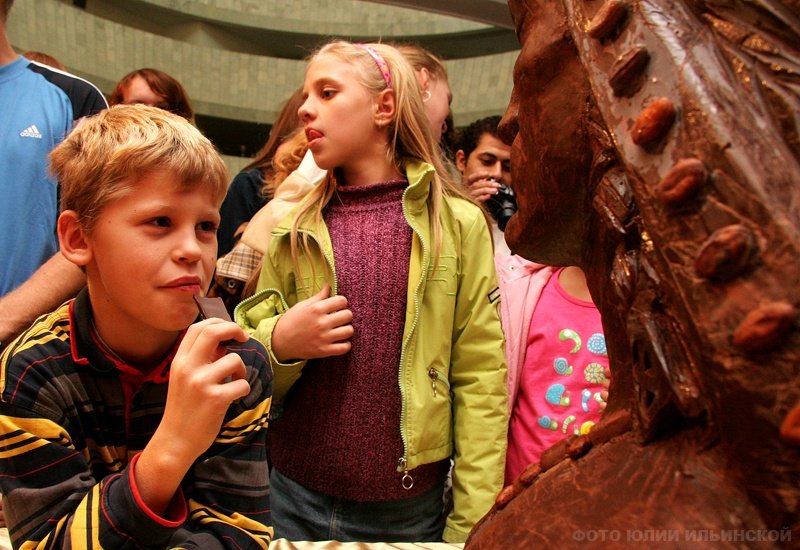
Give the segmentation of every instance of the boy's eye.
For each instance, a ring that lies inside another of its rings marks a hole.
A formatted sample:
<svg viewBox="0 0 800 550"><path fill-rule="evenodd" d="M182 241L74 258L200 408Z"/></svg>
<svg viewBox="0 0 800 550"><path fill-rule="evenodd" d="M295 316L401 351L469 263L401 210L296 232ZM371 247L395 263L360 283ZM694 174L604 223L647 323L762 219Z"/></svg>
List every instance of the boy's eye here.
<svg viewBox="0 0 800 550"><path fill-rule="evenodd" d="M210 221L206 221L204 222L200 222L197 226L199 231L207 232L216 233L218 229L217 223Z"/></svg>
<svg viewBox="0 0 800 550"><path fill-rule="evenodd" d="M150 224L159 227L169 227L171 223L170 219L165 216L160 216L155 218L154 218L149 221Z"/></svg>

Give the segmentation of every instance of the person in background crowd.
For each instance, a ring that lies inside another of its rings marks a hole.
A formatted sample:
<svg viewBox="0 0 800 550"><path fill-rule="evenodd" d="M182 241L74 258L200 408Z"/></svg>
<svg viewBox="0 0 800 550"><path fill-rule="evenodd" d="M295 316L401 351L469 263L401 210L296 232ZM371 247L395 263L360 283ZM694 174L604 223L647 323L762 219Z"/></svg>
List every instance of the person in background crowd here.
<svg viewBox="0 0 800 550"><path fill-rule="evenodd" d="M462 181L471 196L484 205L491 215L494 246L495 252L506 255L511 254L503 234L507 222L516 210L516 199L511 185L510 164L510 154L511 148L498 137L498 128L501 116L490 116L475 121L458 132L455 144L455 158L456 166L462 177Z"/></svg>
<svg viewBox="0 0 800 550"><path fill-rule="evenodd" d="M0 236L0 349L38 317L76 294L86 281L82 272L59 253L56 235L56 222L58 214L58 184L48 171L47 154L68 134L77 120L106 108L107 104L101 92L90 83L67 73L56 71L17 55L9 43L6 27L13 0L0 0L0 134L0 217L5 227Z"/></svg>
<svg viewBox="0 0 800 550"><path fill-rule="evenodd" d="M454 123L452 110L445 119L446 130L444 132L441 138L440 143L444 157L450 162L454 162L455 141L457 137L457 132Z"/></svg>
<svg viewBox="0 0 800 550"><path fill-rule="evenodd" d="M303 128L297 128L277 148L272 159L269 179L263 185L269 189L262 194L273 197L267 204L255 213L251 220L242 224L241 237L230 252L218 258L216 266L215 281L210 291L210 295L222 297L228 311L232 315L236 306L245 298L250 296L254 293L258 276L261 269L263 255L272 229L299 201L315 183L303 171L298 169L307 153L307 141ZM313 158L309 157L305 161L307 166L310 160L313 166ZM318 173L325 174L312 166Z"/></svg>
<svg viewBox="0 0 800 550"><path fill-rule="evenodd" d="M438 142L442 141L442 136L446 132L452 99L447 72L442 60L428 50L416 45L403 44L395 46L414 68L421 90L425 111L430 122L434 138Z"/></svg>
<svg viewBox="0 0 800 550"><path fill-rule="evenodd" d="M501 295L501 318L506 340L510 413L505 484L510 484L530 464L539 462L542 453L557 442L573 434L587 434L600 419L605 408L609 381L609 362L600 314L592 300L583 271L575 266L557 268L534 263L517 256L495 255Z"/></svg>
<svg viewBox="0 0 800 550"><path fill-rule="evenodd" d="M143 104L163 109L183 117L194 124L194 113L187 93L179 81L163 71L152 68L141 68L127 74L118 82L109 97L109 104L113 106L119 104Z"/></svg>
<svg viewBox="0 0 800 550"><path fill-rule="evenodd" d="M218 235L218 256L222 257L232 249L243 229L242 225L248 222L273 196L274 170L273 159L279 146L297 129L301 126L297 111L302 103L302 91L299 87L286 101L272 127L267 141L251 162L246 166L233 178L220 210L221 220Z"/></svg>
<svg viewBox="0 0 800 550"><path fill-rule="evenodd" d="M43 64L61 71L67 71L63 64L51 55L37 51L27 51L22 54L22 56L31 61Z"/></svg>

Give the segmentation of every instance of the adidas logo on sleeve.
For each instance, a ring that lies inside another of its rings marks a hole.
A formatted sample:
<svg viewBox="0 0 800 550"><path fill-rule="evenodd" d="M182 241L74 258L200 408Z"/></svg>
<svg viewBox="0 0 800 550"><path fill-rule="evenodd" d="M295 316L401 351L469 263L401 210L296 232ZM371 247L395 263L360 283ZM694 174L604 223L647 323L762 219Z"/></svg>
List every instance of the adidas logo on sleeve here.
<svg viewBox="0 0 800 550"><path fill-rule="evenodd" d="M38 139L42 139L43 137L36 126L37 125L32 125L18 134L22 137L26 137Z"/></svg>

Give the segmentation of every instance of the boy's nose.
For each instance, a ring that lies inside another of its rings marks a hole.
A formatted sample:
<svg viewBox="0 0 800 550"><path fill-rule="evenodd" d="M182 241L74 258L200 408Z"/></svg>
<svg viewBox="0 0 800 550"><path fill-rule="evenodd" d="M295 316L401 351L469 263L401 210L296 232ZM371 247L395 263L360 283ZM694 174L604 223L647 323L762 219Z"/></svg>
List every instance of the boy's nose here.
<svg viewBox="0 0 800 550"><path fill-rule="evenodd" d="M196 235L195 235L193 230L191 235L186 235L181 238L175 249L173 254L177 261L192 262L198 261L202 256L202 249Z"/></svg>

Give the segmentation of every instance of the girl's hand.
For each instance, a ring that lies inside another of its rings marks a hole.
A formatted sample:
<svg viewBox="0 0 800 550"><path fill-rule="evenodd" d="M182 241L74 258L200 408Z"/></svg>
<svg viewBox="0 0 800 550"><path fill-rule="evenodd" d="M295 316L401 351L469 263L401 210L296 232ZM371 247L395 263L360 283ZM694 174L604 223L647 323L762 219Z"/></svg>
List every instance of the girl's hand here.
<svg viewBox="0 0 800 550"><path fill-rule="evenodd" d="M284 362L290 360L309 359L347 354L351 347L349 340L353 336L352 313L347 307L347 299L342 296L330 296L330 286L326 283L320 292L296 304L286 311L274 327L271 343L272 352L279 361Z"/></svg>
<svg viewBox="0 0 800 550"><path fill-rule="evenodd" d="M477 172L468 177L466 184L468 193L477 201L482 203L498 193L500 184L495 177L487 173Z"/></svg>

